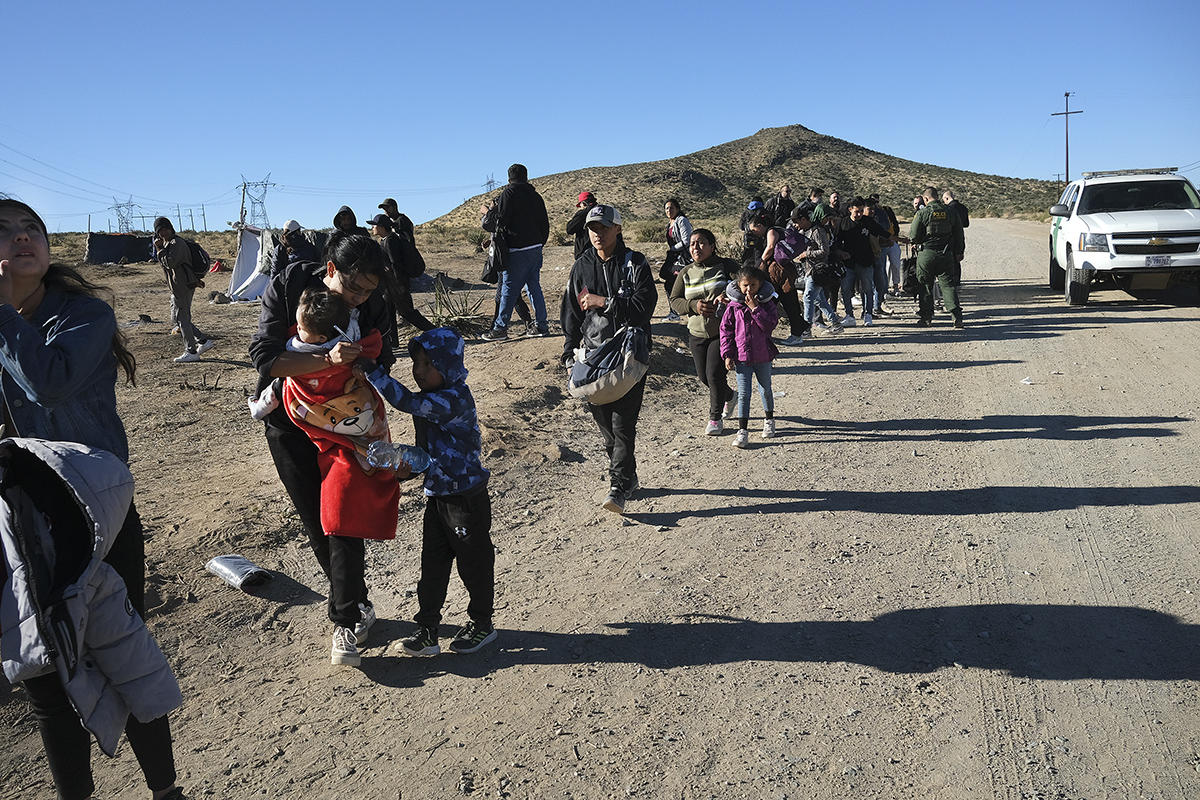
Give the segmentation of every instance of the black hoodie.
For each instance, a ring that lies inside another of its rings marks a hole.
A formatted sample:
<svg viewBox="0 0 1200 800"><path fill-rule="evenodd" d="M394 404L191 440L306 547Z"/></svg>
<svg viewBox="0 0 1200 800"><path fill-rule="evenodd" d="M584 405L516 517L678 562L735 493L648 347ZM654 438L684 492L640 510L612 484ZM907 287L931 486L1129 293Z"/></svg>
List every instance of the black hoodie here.
<svg viewBox="0 0 1200 800"><path fill-rule="evenodd" d="M343 230L349 233L354 233L366 235L370 235L367 229L358 225L356 215L350 207L344 205L339 208L333 219L333 226L335 230ZM343 221L345 227L339 225L339 218Z"/></svg>
<svg viewBox="0 0 1200 800"><path fill-rule="evenodd" d="M496 227L503 233L504 241L509 249L514 250L536 245L545 245L549 236L549 221L544 201L534 187L527 182L509 183L496 200Z"/></svg>

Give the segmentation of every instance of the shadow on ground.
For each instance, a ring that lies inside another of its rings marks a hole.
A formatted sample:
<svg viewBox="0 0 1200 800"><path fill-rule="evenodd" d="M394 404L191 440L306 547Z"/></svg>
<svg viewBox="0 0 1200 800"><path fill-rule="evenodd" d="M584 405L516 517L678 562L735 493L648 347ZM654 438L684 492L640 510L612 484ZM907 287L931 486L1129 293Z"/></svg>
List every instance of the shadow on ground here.
<svg viewBox="0 0 1200 800"><path fill-rule="evenodd" d="M447 653L428 660L389 655L363 658L362 669L373 681L390 686L411 686L440 673L476 677L517 666L592 663L639 664L658 669L756 662L858 663L893 674L926 674L950 667L998 670L1012 676L1043 680L1123 680L1192 681L1200 679L1200 626L1184 624L1172 615L1137 607L999 604L905 609L864 621L763 622L729 617L690 615L665 622L623 622L606 625L606 633L558 633L501 629L497 643L484 651L466 656Z"/></svg>

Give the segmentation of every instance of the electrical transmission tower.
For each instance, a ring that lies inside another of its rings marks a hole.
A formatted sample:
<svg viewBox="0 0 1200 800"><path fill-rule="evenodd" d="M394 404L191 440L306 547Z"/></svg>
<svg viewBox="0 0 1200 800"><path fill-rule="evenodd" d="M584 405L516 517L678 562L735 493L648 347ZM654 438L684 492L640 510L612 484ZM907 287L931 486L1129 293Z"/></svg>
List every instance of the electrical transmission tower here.
<svg viewBox="0 0 1200 800"><path fill-rule="evenodd" d="M494 174L489 174L486 181L483 185L486 189L489 192L494 190L497 182L494 178Z"/></svg>
<svg viewBox="0 0 1200 800"><path fill-rule="evenodd" d="M268 189L274 186L270 181L270 172L264 180L256 182L248 182L243 175L242 192L242 205L240 213L240 222L261 229L268 229L270 225L265 206L265 200ZM250 205L248 213L246 205L248 200Z"/></svg>
<svg viewBox="0 0 1200 800"><path fill-rule="evenodd" d="M135 204L131 198L123 204L114 197L114 205L109 208L116 213L118 220L118 232L125 234L133 232L133 223Z"/></svg>

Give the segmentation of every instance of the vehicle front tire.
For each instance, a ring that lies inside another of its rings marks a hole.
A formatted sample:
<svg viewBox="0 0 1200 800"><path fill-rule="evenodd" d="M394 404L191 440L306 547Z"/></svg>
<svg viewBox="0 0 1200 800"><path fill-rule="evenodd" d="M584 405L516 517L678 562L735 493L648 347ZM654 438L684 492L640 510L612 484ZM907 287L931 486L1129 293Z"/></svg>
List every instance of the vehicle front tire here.
<svg viewBox="0 0 1200 800"><path fill-rule="evenodd" d="M1088 282L1087 271L1076 268L1072 252L1068 249L1066 254L1065 279L1065 300L1068 305L1075 306L1087 305L1090 289Z"/></svg>
<svg viewBox="0 0 1200 800"><path fill-rule="evenodd" d="M1066 275L1065 271L1059 264L1055 257L1053 249L1051 249L1049 261L1049 286L1051 290L1060 291L1064 290L1065 279Z"/></svg>

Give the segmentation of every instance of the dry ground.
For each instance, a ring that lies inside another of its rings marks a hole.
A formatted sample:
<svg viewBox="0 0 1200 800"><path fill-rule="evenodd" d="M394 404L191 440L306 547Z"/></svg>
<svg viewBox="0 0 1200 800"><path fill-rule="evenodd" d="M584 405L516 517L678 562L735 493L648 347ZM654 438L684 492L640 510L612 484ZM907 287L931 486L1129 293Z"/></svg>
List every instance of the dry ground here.
<svg viewBox="0 0 1200 800"><path fill-rule="evenodd" d="M1198 607L1200 316L1191 302L1104 292L1088 307L1068 308L1045 289L1045 228L1031 223L977 219L968 232L967 330L915 329L911 302L897 318L786 351L775 366L780 437L743 452L701 434L706 403L686 358L672 351L680 326L656 320L655 360L637 442L643 492L624 520L599 510L604 464L598 435L584 408L564 396L556 339L471 345L467 352L494 494L500 640L479 655L404 659L396 642L411 629L422 501L408 484L397 541L370 547L369 579L380 616L361 669L330 668L323 582L243 400L255 381L245 353L257 308L195 304L198 323L223 338L202 363L178 367L179 340L166 332L167 295L153 264L90 269L117 290L119 320L150 314L156 322L127 328L140 362L139 385L119 392L148 536L149 622L179 676L187 702L172 719L181 782L193 798L445 798L463 795L523 798L1148 798L1178 800L1200 797L1200 611ZM20 690L0 692L0 799L52 798L40 741ZM202 570L205 559L239 551L278 573L255 597L232 590ZM125 746L117 759L94 758L101 798L147 796ZM431 270L476 278L477 258L430 252ZM564 282L569 252L549 252L544 280L555 294ZM464 592L452 584L446 631L463 621ZM397 415L395 433L410 436L411 424Z"/></svg>

